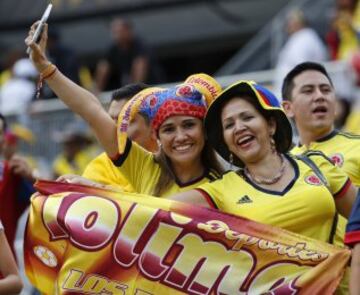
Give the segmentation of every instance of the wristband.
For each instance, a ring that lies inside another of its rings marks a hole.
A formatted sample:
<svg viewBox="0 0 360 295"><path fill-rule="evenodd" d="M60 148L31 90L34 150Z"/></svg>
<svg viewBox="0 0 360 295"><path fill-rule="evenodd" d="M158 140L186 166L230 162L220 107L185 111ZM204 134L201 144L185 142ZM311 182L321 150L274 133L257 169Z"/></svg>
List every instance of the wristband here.
<svg viewBox="0 0 360 295"><path fill-rule="evenodd" d="M42 88L43 84L43 81L49 78L53 75L54 75L57 70L57 68L54 64L50 63L40 72L40 74L39 79L37 85L36 98L38 99L40 96L40 92Z"/></svg>

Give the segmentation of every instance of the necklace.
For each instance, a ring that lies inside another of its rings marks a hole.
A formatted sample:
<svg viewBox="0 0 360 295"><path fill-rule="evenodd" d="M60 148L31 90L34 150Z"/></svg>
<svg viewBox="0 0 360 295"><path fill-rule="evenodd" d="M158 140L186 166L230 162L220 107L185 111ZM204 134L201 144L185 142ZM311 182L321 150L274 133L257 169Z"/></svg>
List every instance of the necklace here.
<svg viewBox="0 0 360 295"><path fill-rule="evenodd" d="M281 153L280 157L281 161L281 166L279 172L272 178L263 178L252 175L248 169L247 168L247 167L244 168L244 172L247 177L254 182L261 184L269 185L274 184L280 180L284 174L286 166L286 163L285 158Z"/></svg>

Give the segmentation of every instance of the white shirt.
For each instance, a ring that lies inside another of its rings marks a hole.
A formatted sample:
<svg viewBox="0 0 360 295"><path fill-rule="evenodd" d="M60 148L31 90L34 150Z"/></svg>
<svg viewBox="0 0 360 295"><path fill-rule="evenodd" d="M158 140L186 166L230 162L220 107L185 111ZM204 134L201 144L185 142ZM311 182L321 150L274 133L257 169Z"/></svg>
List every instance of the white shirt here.
<svg viewBox="0 0 360 295"><path fill-rule="evenodd" d="M36 87L35 83L25 79L19 78L13 78L4 83L4 84L0 89L0 112L5 115L16 114L21 114L25 113L29 104L34 97L36 91Z"/></svg>
<svg viewBox="0 0 360 295"><path fill-rule="evenodd" d="M321 62L326 61L328 55L327 53L327 49L318 35L313 29L309 28L304 28L290 35L290 36L283 47L279 53L278 57L278 61L276 67L276 72L274 89L275 93L280 100L282 100L281 93L281 87L283 79L290 70L300 63L308 61L317 62Z"/></svg>

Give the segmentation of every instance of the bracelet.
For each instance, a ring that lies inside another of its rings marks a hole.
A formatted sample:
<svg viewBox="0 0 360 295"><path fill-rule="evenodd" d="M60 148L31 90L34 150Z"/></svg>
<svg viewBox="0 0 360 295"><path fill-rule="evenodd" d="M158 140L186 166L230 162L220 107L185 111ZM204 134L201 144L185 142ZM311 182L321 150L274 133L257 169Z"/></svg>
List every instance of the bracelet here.
<svg viewBox="0 0 360 295"><path fill-rule="evenodd" d="M57 68L54 64L50 63L40 72L40 79L44 80L50 77L56 72Z"/></svg>
<svg viewBox="0 0 360 295"><path fill-rule="evenodd" d="M43 85L43 81L49 78L53 75L54 75L57 70L57 68L54 64L50 63L40 72L38 83L37 82L36 96L37 100L40 96L40 93Z"/></svg>

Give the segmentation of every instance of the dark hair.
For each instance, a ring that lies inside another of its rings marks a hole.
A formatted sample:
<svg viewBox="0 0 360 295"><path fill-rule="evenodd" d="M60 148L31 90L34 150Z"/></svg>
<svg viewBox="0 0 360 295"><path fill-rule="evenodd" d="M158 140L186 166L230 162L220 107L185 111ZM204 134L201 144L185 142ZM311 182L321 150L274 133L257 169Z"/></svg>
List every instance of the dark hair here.
<svg viewBox="0 0 360 295"><path fill-rule="evenodd" d="M129 29L131 30L134 26L132 21L128 18L116 16L117 17L112 18L111 20L111 24L113 24L115 22L120 22Z"/></svg>
<svg viewBox="0 0 360 295"><path fill-rule="evenodd" d="M3 131L6 131L7 129L7 122L5 117L0 113L0 119L3 123Z"/></svg>
<svg viewBox="0 0 360 295"><path fill-rule="evenodd" d="M139 83L134 83L126 85L120 88L113 91L111 97L111 102L114 101L128 100L141 91L145 89L150 87L151 86L141 82Z"/></svg>
<svg viewBox="0 0 360 295"><path fill-rule="evenodd" d="M159 197L165 190L169 188L171 184L173 184L176 179L176 175L174 173L172 168L170 159L166 155L161 148L160 150L155 156L155 161L159 164L161 171L160 176L152 194ZM206 170L213 173L216 177L220 177L224 170L218 159L214 150L206 140L205 145L202 151L201 156L202 163Z"/></svg>
<svg viewBox="0 0 360 295"><path fill-rule="evenodd" d="M332 86L333 86L333 83L329 75L324 66L318 63L312 62L303 62L294 67L286 76L283 81L282 88L282 99L285 100L290 100L292 99L291 94L294 87L294 82L293 82L296 77L305 71L314 70L312 71L317 71L321 73L326 76Z"/></svg>

